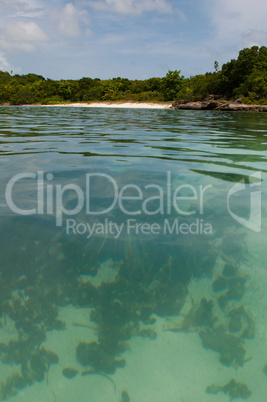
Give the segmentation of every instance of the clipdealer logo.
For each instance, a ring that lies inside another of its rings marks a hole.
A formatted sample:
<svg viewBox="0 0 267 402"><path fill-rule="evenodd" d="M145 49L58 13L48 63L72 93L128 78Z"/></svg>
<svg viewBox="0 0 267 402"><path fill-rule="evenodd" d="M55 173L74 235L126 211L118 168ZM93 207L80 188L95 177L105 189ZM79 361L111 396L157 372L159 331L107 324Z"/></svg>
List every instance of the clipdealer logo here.
<svg viewBox="0 0 267 402"><path fill-rule="evenodd" d="M110 175L103 173L87 173L81 187L73 183L68 183L64 185L53 183L54 175L50 173L45 174L42 170L35 173L28 172L20 173L12 177L7 184L5 194L7 205L13 212L19 215L50 215L55 217L56 226L62 226L65 218L73 217L67 221L67 227L72 227L75 234L75 228L79 227L81 232L87 230L90 235L92 228L99 230L99 234L105 234L102 226L98 228L96 222L92 227L92 222L77 223L73 218L81 212L87 216L99 218L109 214L113 210L119 211L125 216L129 218L125 225L131 229L134 222L133 218L140 216L157 216L172 217L176 215L187 217L197 217L194 224L202 229L196 231L197 234L212 233L212 225L199 218L204 218L204 206L208 191L212 188L211 184L205 186L201 185L195 186L183 183L176 187L170 171L166 173L166 182L162 185L150 183L142 187L135 184L126 184L120 188L115 179ZM229 190L226 201L228 212L233 219L245 227L255 232L261 232L261 172L257 172L249 176L249 185L244 179L237 183ZM35 208L22 209L16 186L23 185L29 181L36 190ZM250 213L249 218L245 218L233 211L234 200L235 196L244 196L246 190L246 196L249 188ZM109 196L106 200L110 204L100 207L94 204L94 180L105 189L109 186ZM172 227L170 221L166 221L166 227L171 228L168 232L180 232L191 233L192 229L184 228L185 222L181 224L176 220ZM149 229L141 227L141 223L136 221L136 231L141 230L149 232ZM151 233L156 229L157 221L151 224ZM115 228L116 222L110 222L106 227ZM70 193L72 201L71 207L67 200Z"/></svg>
<svg viewBox="0 0 267 402"><path fill-rule="evenodd" d="M238 183L237 183L229 190L227 198L227 206L229 214L238 222L245 227L257 233L261 232L261 188L260 190L261 184L261 172L257 172L250 175L249 178L250 200L250 214L248 220L238 215L231 210L230 204L230 200L233 195L240 194L242 197L242 192L247 189L244 178Z"/></svg>
<svg viewBox="0 0 267 402"><path fill-rule="evenodd" d="M115 210L127 218L124 225L129 233L133 230L137 233L150 234L159 233L160 229L157 221L149 224L142 221L142 217L150 216L173 218L175 216L192 217L191 222L165 221L166 232L193 233L200 234L213 231L211 226L202 219L204 214L204 198L212 185L201 185L195 186L185 183L176 186L170 171L166 173L166 180L160 184L152 183L142 186L134 184L126 184L120 187L113 177L104 173L89 173L85 174L81 187L73 183L68 183L64 185L53 182L55 176L51 173L45 174L42 170L35 173L20 173L11 178L7 184L5 194L8 207L15 213L21 215L50 215L55 217L56 226L62 226L66 217L67 229L80 234L87 231L90 236L93 230L96 234L118 233L117 223L110 221L104 225L96 222L105 215L109 217L110 211ZM29 181L31 188L36 188L35 208L25 208L25 201L23 209L19 196L19 188ZM102 188L105 195L108 187L108 197L104 197L105 205L99 205L95 199L95 184L96 182L98 193ZM90 216L89 222L78 223L72 218L81 212L81 216ZM134 217L141 217L138 221ZM72 203L67 202L71 198Z"/></svg>

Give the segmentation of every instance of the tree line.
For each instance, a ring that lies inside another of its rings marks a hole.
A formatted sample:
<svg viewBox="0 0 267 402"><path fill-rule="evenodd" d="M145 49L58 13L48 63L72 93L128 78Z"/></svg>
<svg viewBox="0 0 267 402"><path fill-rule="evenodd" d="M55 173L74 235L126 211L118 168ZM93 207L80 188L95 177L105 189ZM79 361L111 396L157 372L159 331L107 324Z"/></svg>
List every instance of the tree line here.
<svg viewBox="0 0 267 402"><path fill-rule="evenodd" d="M31 73L26 75L12 75L7 72L0 71L0 104L11 104L15 105L26 104L49 104L75 102L110 101L149 101L153 102L166 101L193 101L202 100L210 94L231 100L242 97L243 103L258 104L267 104L267 47L254 46L240 51L237 59L233 59L219 67L218 62L214 61L214 71L185 78L179 70L169 71L163 78L155 77L144 80L131 80L119 77L111 79L103 80L84 77L78 80L59 80L45 79L43 76Z"/></svg>

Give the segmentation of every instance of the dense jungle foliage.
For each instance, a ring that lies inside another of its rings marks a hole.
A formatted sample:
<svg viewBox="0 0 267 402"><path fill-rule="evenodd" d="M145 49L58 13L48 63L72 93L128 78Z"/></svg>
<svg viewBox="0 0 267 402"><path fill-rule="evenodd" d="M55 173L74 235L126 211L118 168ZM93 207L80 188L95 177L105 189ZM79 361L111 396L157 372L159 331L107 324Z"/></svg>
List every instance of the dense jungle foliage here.
<svg viewBox="0 0 267 402"><path fill-rule="evenodd" d="M22 104L49 104L75 102L110 101L177 101L181 100L186 101L203 100L207 95L212 94L222 98L231 99L242 97L243 103L267 104L267 46L260 47L254 46L240 51L238 57L222 65L221 70L216 60L214 64L214 71L186 78L177 70L168 72L164 78L155 77L144 80L131 80L119 77L106 80L95 79L85 77L78 80L51 80L35 74L19 75L12 75L7 72L0 71L0 104L8 103L17 105Z"/></svg>

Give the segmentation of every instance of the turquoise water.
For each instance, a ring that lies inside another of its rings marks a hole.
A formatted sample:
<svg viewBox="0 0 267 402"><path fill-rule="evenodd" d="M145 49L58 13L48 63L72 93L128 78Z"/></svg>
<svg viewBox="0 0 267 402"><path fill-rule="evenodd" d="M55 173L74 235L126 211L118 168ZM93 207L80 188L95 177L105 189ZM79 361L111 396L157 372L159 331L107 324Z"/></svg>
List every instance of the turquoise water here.
<svg viewBox="0 0 267 402"><path fill-rule="evenodd" d="M263 401L265 397L267 366L267 326L266 217L267 115L255 113L228 113L209 111L191 111L65 107L0 107L0 136L1 189L0 198L1 227L0 326L0 400L11 398L15 401L73 401L78 399L82 401L194 401L225 401L229 399Z"/></svg>

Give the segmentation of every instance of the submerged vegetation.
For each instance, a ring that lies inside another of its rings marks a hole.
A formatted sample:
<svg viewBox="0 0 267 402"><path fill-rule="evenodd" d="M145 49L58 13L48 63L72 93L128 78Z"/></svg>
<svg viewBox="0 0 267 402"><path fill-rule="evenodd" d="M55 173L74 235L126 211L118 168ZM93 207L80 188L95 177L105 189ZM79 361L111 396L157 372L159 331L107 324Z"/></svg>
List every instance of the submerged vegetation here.
<svg viewBox="0 0 267 402"><path fill-rule="evenodd" d="M208 387L207 388L206 392L212 394L216 394L221 391L230 396L230 402L234 399L239 398L246 399L250 397L251 393L251 392L245 384L237 382L233 379L230 382L223 386L220 386L212 385Z"/></svg>
<svg viewBox="0 0 267 402"><path fill-rule="evenodd" d="M84 77L78 80L56 80L46 79L40 75L32 74L11 76L8 72L0 72L0 104L8 103L13 105L28 104L49 104L75 102L110 101L200 101L212 94L211 99L226 99L233 100L242 97L242 102L250 104L267 104L267 46L260 47L254 46L240 51L238 57L222 65L221 70L216 60L214 64L214 72L209 72L188 78L183 77L178 70L168 72L164 78L155 77L144 80L131 80L119 77L106 80L95 79Z"/></svg>
<svg viewBox="0 0 267 402"><path fill-rule="evenodd" d="M18 251L18 262L25 259L25 268L23 274L8 269L8 262L4 260L2 270L5 278L0 283L2 298L0 305L3 318L0 322L3 327L11 318L18 333L17 339L0 344L0 359L2 363L16 367L15 373L6 378L0 385L0 400L4 400L36 382L43 381L52 364L61 363L56 353L46 349L43 345L50 331L66 331L66 324L57 318L60 308L69 305L79 308L88 308L87 323L83 324L73 323L74 326L81 326L88 331L88 341L85 334L78 344L72 344L76 354L77 368L67 366L62 369L62 374L66 379L71 380L78 375L100 375L111 382L116 393L115 381L111 376L127 365L127 353L131 338L139 337L154 341L159 333L159 329L155 324L158 316L166 320L163 330L173 332L179 344L179 333L197 332L203 347L216 353L221 364L227 367L242 368L245 363L250 361L253 356L246 356L247 342L254 337L254 322L247 311L243 299L246 287L244 285L247 280L240 271L240 263L236 259L235 251L226 254L222 251L222 262L220 272L214 272L217 258L212 241L190 236L184 244L163 244L152 251L148 245L133 239L131 244L123 244L122 249L112 255L119 260L119 271L111 282L103 282L97 287L89 281L81 280L84 276L95 276L108 262L113 268L117 266L109 258L114 245L103 239L94 239L90 249L101 250L101 254L84 252L88 245L70 240L66 243L63 232L54 239L60 247L64 259L58 259L59 250L55 248L51 249L49 242L35 243L35 252L30 238L23 251L18 248L18 238L13 239L13 245ZM221 391L231 398L248 398L252 392L245 385L232 380L224 386L209 386L206 393L216 394ZM193 300L189 290L191 280L209 277L210 283L209 299L203 297L199 300ZM31 257L37 252L46 254L46 263L36 270L36 258ZM220 239L221 247L229 236L227 228ZM121 401L129 401L128 392L122 391ZM192 300L192 307L184 314L184 307ZM235 233L241 248L243 241L242 236ZM2 242L5 247L10 238L2 237ZM32 238L39 238L33 229ZM218 285L221 279L225 280L223 286ZM220 301L222 296L226 296L223 305ZM93 342L91 337L92 329L95 333ZM239 282L242 278L241 292ZM206 253L200 252L205 247ZM191 249L195 250L192 256ZM177 323L181 316L181 322Z"/></svg>

